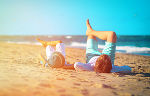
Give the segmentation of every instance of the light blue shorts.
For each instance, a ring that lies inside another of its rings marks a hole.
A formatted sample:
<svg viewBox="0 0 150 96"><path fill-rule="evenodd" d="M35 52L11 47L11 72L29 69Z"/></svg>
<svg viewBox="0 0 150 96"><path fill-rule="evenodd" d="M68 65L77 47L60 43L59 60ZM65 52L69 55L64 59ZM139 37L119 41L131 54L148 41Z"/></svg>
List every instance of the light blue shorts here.
<svg viewBox="0 0 150 96"><path fill-rule="evenodd" d="M105 43L104 49L103 49L102 53L98 51L98 42L96 40L92 39L88 39L87 41L86 52L86 63L88 63L91 58L95 56L99 56L103 54L105 54L111 57L111 62L113 66L114 64L115 55L116 47L116 43L106 42Z"/></svg>

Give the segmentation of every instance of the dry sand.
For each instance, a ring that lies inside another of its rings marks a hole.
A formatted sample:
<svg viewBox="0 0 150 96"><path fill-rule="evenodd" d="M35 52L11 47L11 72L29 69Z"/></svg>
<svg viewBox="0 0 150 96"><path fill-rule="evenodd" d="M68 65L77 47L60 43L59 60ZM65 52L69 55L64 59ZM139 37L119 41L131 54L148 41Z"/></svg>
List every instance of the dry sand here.
<svg viewBox="0 0 150 96"><path fill-rule="evenodd" d="M115 65L128 65L133 69L131 74L105 73L97 74L93 72L82 71L78 72L74 70L59 69L55 69L42 67L40 63L39 54L45 52L45 49L43 47L36 45L29 45L13 44L0 42L0 96L150 96L150 56L143 56L127 54L116 53ZM76 61L85 62L85 50L76 48L66 48L67 61L70 63L74 63Z"/></svg>

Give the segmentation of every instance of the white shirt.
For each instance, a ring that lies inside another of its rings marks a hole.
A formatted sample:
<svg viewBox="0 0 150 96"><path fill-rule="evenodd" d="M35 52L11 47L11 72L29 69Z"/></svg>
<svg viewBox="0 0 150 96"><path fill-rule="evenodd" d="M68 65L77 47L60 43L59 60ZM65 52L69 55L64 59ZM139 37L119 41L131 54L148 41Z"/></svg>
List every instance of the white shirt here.
<svg viewBox="0 0 150 96"><path fill-rule="evenodd" d="M99 57L100 56L95 56L91 58L88 63L84 64L80 62L77 62L74 64L74 68L77 70L81 70L94 71L94 68L96 61ZM112 69L111 72L119 72L126 73L131 72L131 68L128 66L118 66L112 65Z"/></svg>

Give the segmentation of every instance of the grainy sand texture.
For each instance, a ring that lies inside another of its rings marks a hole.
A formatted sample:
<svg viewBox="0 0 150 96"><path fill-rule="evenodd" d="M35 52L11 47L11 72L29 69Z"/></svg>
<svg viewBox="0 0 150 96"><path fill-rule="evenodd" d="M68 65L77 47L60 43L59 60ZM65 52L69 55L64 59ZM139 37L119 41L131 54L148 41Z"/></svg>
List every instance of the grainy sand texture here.
<svg viewBox="0 0 150 96"><path fill-rule="evenodd" d="M48 67L46 68L41 66L39 56L40 52L45 53L45 49L41 46L35 45L28 45L8 43L0 42L0 96L150 96L150 56L145 56L126 54L116 53L115 65L127 65L132 67L132 73L128 74L110 73L106 73L96 74L95 72L81 71L69 70L58 68L60 69L53 69ZM85 50L77 48L66 48L66 58L68 63L72 64L75 62L81 62L85 63Z"/></svg>

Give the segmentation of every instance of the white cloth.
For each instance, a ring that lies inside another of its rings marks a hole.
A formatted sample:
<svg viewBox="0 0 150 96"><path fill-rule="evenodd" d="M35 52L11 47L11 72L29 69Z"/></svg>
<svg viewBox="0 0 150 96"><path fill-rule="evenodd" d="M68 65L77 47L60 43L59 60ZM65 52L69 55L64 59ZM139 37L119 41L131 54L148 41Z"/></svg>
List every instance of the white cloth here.
<svg viewBox="0 0 150 96"><path fill-rule="evenodd" d="M94 68L96 61L99 57L100 56L95 56L91 58L88 63L84 64L79 62L77 62L74 64L74 68L77 70L81 70L94 71ZM118 66L112 65L112 69L111 72L115 72L126 73L131 72L131 68L128 66Z"/></svg>
<svg viewBox="0 0 150 96"><path fill-rule="evenodd" d="M52 53L58 51L56 52L60 52L64 57L64 59L66 55L65 52L65 47L64 43L58 43L56 46L56 51L53 46L48 45L46 48L46 52L47 60L51 57ZM65 63L66 63L66 62L65 61Z"/></svg>

